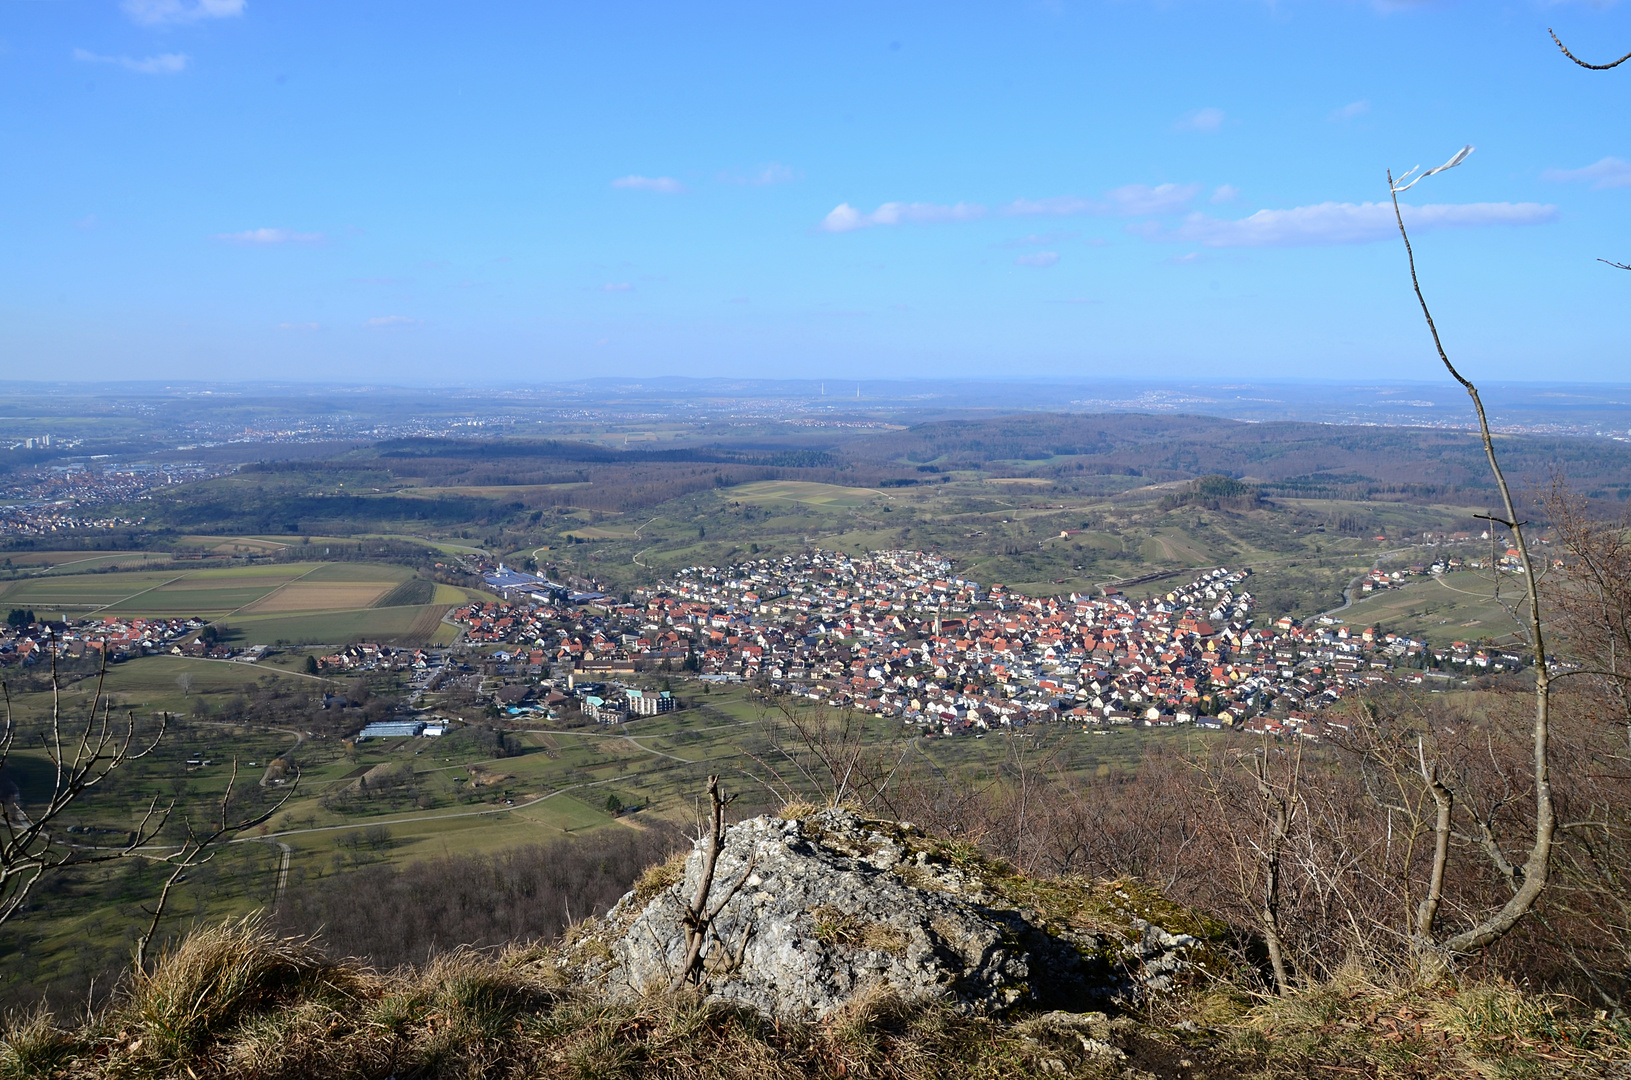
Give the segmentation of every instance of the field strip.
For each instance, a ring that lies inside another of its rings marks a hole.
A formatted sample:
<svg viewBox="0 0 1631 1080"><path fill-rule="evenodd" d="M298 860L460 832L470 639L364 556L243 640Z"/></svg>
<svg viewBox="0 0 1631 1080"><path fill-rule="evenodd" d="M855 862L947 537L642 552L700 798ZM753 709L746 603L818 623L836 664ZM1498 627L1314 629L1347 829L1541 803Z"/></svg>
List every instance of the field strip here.
<svg viewBox="0 0 1631 1080"><path fill-rule="evenodd" d="M103 610L129 601L137 597L164 587L190 576L191 571L177 576L152 587L142 590L108 604L98 605L85 605L95 610Z"/></svg>
<svg viewBox="0 0 1631 1080"><path fill-rule="evenodd" d="M45 576L62 567L76 566L111 559L126 558L133 554L149 554L145 552L132 553L128 552L106 554L90 558L81 559L44 566L36 573L29 576Z"/></svg>
<svg viewBox="0 0 1631 1080"><path fill-rule="evenodd" d="M344 825L327 826L281 831L260 836L238 837L228 842L233 843L259 842L279 837L335 831L354 830L366 827L392 825L511 813L531 807L556 796L576 790L627 780L624 776L582 783L555 790L531 800L511 806L497 807L485 810L425 815L387 820L364 820Z"/></svg>
<svg viewBox="0 0 1631 1080"><path fill-rule="evenodd" d="M239 660L204 657L172 657L175 659L230 664L246 669L312 679L321 682L337 685L337 681L329 678L298 671L274 667L261 667L255 664L249 664ZM161 656L173 654L158 654Z"/></svg>
<svg viewBox="0 0 1631 1080"><path fill-rule="evenodd" d="M319 563L305 573L293 579L283 582L276 588L258 597L221 617L221 621L230 617L280 592L288 586L305 578L325 564Z"/></svg>

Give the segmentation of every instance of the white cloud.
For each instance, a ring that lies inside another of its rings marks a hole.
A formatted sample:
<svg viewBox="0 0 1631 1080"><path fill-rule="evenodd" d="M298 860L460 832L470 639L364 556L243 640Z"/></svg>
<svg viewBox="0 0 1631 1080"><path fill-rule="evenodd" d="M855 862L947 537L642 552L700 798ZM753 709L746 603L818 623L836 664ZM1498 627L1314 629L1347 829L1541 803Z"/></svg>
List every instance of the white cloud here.
<svg viewBox="0 0 1631 1080"><path fill-rule="evenodd" d="M1228 220L1210 218L1198 213L1189 216L1178 228L1169 231L1147 228L1138 230L1151 239L1198 243L1207 247L1275 247L1363 243L1388 239L1398 232L1391 205L1372 202L1360 204L1329 202L1284 210L1263 210L1242 219ZM1543 224L1557 220L1556 206L1533 203L1480 203L1400 207L1407 226L1415 230L1440 228Z"/></svg>
<svg viewBox="0 0 1631 1080"><path fill-rule="evenodd" d="M73 52L73 58L81 62L116 65L130 71L142 74L174 74L182 72L187 65L189 59L185 54L171 53L136 59L126 56L107 56L96 54L77 47Z"/></svg>
<svg viewBox="0 0 1631 1080"><path fill-rule="evenodd" d="M1362 99L1351 103L1334 110L1328 115L1327 119L1332 122L1350 120L1366 114L1370 111L1370 102Z"/></svg>
<svg viewBox="0 0 1631 1080"><path fill-rule="evenodd" d="M638 175L630 175L612 180L611 186L618 189L650 191L665 194L673 194L683 192L685 187L673 177L649 177Z"/></svg>
<svg viewBox="0 0 1631 1080"><path fill-rule="evenodd" d="M1053 266L1059 261L1060 256L1057 252L1049 251L1041 251L1030 254L1019 256L1014 261L1018 265L1036 268L1048 268Z"/></svg>
<svg viewBox="0 0 1631 1080"><path fill-rule="evenodd" d="M1115 207L1117 213L1126 216L1142 216L1172 213L1183 209L1201 191L1201 185L1165 183L1154 187L1138 184L1126 185L1107 192L1107 197Z"/></svg>
<svg viewBox="0 0 1631 1080"><path fill-rule="evenodd" d="M973 221L985 216L986 208L980 205L960 202L950 206L928 203L911 203L889 202L881 205L868 215L843 202L823 219L821 229L830 232L846 232L876 226L890 226L906 223L931 223Z"/></svg>
<svg viewBox="0 0 1631 1080"><path fill-rule="evenodd" d="M626 282L608 282L601 287L601 291L608 292L630 292L633 288L631 284Z"/></svg>
<svg viewBox="0 0 1631 1080"><path fill-rule="evenodd" d="M214 239L231 243L250 245L272 245L288 243L303 244L314 244L321 243L326 239L323 233L300 233L284 228L272 228L262 227L241 232L217 234Z"/></svg>
<svg viewBox="0 0 1631 1080"><path fill-rule="evenodd" d="M121 7L133 21L144 24L188 23L206 19L242 16L247 6L245 0L197 0L190 4L182 0L123 0Z"/></svg>
<svg viewBox="0 0 1631 1080"><path fill-rule="evenodd" d="M1032 216L1037 215L1068 216L1082 214L1098 215L1145 216L1178 212L1186 207L1202 189L1199 184L1179 184L1167 183L1154 186L1139 184L1126 185L1110 190L1099 200L1084 199L1076 196L1062 196L1035 200L1022 198L1015 200L1003 209L1004 214L1014 216Z"/></svg>
<svg viewBox="0 0 1631 1080"><path fill-rule="evenodd" d="M1174 124L1177 129L1206 133L1215 133L1221 128L1226 118L1224 111L1214 107L1205 107L1187 114Z"/></svg>
<svg viewBox="0 0 1631 1080"><path fill-rule="evenodd" d="M1541 174L1543 179L1556 182L1569 182L1590 181L1592 190L1626 187L1631 187L1631 163L1615 157L1606 157L1593 164L1579 169L1569 170L1547 169Z"/></svg>
<svg viewBox="0 0 1631 1080"><path fill-rule="evenodd" d="M794 181L798 176L797 172L788 166L772 162L745 176L726 173L721 174L719 178L722 182L754 186L765 186Z"/></svg>
<svg viewBox="0 0 1631 1080"><path fill-rule="evenodd" d="M1214 204L1221 204L1234 201L1239 196L1239 188L1229 184L1222 184L1215 189L1209 201Z"/></svg>
<svg viewBox="0 0 1631 1080"><path fill-rule="evenodd" d="M397 315L369 318L365 324L368 328L383 329L401 326L416 325L421 321L415 318Z"/></svg>

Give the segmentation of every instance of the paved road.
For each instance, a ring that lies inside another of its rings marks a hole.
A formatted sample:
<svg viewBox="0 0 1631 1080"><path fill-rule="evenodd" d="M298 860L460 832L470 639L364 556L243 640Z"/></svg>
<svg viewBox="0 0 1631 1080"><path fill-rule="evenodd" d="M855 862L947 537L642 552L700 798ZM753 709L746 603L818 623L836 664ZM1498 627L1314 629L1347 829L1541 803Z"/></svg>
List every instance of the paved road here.
<svg viewBox="0 0 1631 1080"><path fill-rule="evenodd" d="M1409 548L1401 548L1379 554L1373 562L1370 569L1354 577L1343 590L1344 601L1340 606L1321 613L1316 618L1330 617L1348 609L1353 603L1353 591L1364 579L1370 573L1378 569L1383 561L1397 555L1412 550Z"/></svg>

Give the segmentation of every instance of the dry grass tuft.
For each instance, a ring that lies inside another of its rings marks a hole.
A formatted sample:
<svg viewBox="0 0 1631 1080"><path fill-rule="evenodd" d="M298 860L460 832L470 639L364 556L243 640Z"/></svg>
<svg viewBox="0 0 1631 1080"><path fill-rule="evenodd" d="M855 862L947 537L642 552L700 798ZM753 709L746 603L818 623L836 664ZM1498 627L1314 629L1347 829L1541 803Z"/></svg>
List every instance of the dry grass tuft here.
<svg viewBox="0 0 1631 1080"><path fill-rule="evenodd" d="M0 1019L0 1078L20 1078L50 1075L76 1050L76 1041L73 1034L57 1027L52 1014L42 1008L25 1014L9 1014Z"/></svg>
<svg viewBox="0 0 1631 1080"><path fill-rule="evenodd" d="M633 890L637 903L643 905L659 893L683 880L686 862L689 856L690 851L678 851L663 862L654 864L646 868L635 881Z"/></svg>
<svg viewBox="0 0 1631 1080"><path fill-rule="evenodd" d="M785 820L803 820L820 812L824 807L803 799L794 799L787 802L776 812L777 816Z"/></svg>
<svg viewBox="0 0 1631 1080"><path fill-rule="evenodd" d="M278 936L258 913L195 932L158 958L151 971L135 971L128 997L117 1012L124 1028L135 1035L124 1048L145 1058L173 1061L192 1056L230 1031L242 1018L317 999L343 1004L365 988L367 979L357 969L332 963L317 950L312 940Z"/></svg>

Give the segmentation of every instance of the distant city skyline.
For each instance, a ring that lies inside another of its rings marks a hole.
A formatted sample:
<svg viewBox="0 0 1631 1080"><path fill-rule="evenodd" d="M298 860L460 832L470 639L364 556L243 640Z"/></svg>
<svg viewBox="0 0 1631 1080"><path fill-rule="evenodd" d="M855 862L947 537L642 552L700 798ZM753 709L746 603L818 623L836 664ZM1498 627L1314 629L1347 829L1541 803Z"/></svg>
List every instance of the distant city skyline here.
<svg viewBox="0 0 1631 1080"><path fill-rule="evenodd" d="M1404 195L1424 284L1449 347L1477 380L1623 381L1628 274L1596 260L1631 261L1631 147L1624 120L1631 68L1589 73L1562 58L1545 31L1551 25L1578 54L1599 61L1631 50L1631 7L1588 3L1143 2L674 7L276 3L261 0L5 0L0 22L0 352L8 380L255 379L401 383L540 384L601 376L805 378L851 401L857 378L1439 380L1387 202L1385 170L1436 165L1470 142L1471 158Z"/></svg>

